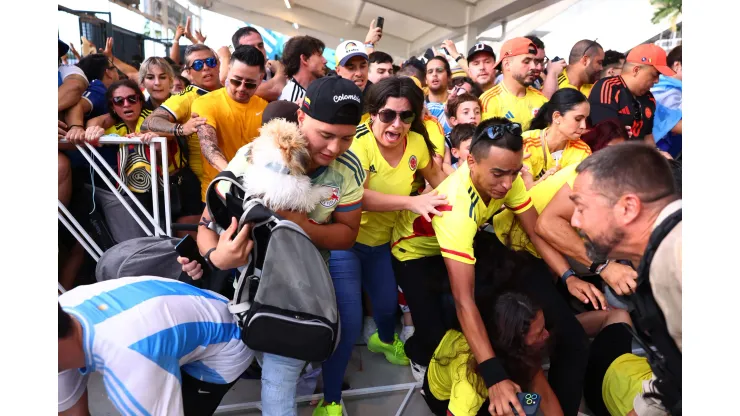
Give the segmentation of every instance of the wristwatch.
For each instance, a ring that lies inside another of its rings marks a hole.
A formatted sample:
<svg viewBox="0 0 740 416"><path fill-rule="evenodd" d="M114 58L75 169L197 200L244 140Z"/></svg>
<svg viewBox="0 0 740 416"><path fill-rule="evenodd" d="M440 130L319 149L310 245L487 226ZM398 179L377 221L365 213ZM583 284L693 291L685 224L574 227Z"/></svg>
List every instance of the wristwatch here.
<svg viewBox="0 0 740 416"><path fill-rule="evenodd" d="M571 269L566 270L560 278L563 283L566 283L567 279L573 276L576 276L576 272L571 268Z"/></svg>
<svg viewBox="0 0 740 416"><path fill-rule="evenodd" d="M590 272L595 274L598 275L606 268L610 261L611 260L607 260L604 262L593 262L589 268Z"/></svg>
<svg viewBox="0 0 740 416"><path fill-rule="evenodd" d="M216 250L216 247L212 247L214 248L209 249L203 257L206 262L211 269L216 271L220 269L214 265L210 259L212 252Z"/></svg>
<svg viewBox="0 0 740 416"><path fill-rule="evenodd" d="M459 56L455 58L456 63L457 62L461 61L460 60L465 58L465 57L462 53L458 55Z"/></svg>

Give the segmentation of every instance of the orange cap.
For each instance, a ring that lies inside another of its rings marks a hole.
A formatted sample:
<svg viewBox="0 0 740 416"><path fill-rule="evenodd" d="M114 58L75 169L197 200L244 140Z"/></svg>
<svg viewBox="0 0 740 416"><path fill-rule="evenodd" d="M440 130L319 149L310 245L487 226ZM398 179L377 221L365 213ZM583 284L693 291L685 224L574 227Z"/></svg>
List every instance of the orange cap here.
<svg viewBox="0 0 740 416"><path fill-rule="evenodd" d="M672 69L667 66L667 61L666 52L660 47L654 44L641 44L630 51L626 59L626 62L642 65L649 65L653 66L662 74L666 76L673 76L676 74Z"/></svg>
<svg viewBox="0 0 740 416"><path fill-rule="evenodd" d="M501 47L499 58L495 66L498 67L505 58L515 56L527 54L532 54L536 55L537 51L536 45L529 39L522 37L518 37L507 40Z"/></svg>

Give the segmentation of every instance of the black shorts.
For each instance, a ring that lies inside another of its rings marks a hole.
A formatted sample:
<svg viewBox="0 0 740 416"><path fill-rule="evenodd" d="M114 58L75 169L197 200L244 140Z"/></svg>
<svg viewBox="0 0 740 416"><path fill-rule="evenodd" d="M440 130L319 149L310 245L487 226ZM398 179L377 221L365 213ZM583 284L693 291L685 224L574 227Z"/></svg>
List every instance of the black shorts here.
<svg viewBox="0 0 740 416"><path fill-rule="evenodd" d="M610 416L602 398L602 389L604 376L609 367L616 359L624 354L632 352L632 335L623 323L616 323L608 326L600 332L591 344L588 364L584 384L584 398L589 409L597 416Z"/></svg>
<svg viewBox="0 0 740 416"><path fill-rule="evenodd" d="M213 415L225 395L238 380L238 379L228 384L218 384L208 383L197 379L189 375L185 372L181 371L182 384L181 382L184 413L185 416L208 416Z"/></svg>

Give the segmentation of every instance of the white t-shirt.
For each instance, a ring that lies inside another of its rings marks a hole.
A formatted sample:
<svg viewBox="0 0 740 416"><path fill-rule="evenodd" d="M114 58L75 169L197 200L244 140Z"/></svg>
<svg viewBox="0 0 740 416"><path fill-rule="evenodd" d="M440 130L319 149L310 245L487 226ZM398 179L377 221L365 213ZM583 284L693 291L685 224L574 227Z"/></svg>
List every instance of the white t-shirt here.
<svg viewBox="0 0 740 416"><path fill-rule="evenodd" d="M88 81L83 71L78 66L74 65L67 65L63 64L58 67L59 75L62 81L67 77L74 74L79 75L86 81Z"/></svg>
<svg viewBox="0 0 740 416"><path fill-rule="evenodd" d="M62 308L80 322L83 332L83 349L85 357L85 367L78 370L67 370L58 374L58 411L62 412L73 406L86 387L88 375L94 371L101 373L110 399L121 414L132 414L132 409L138 409L135 414L170 415L183 415L181 384L181 370L199 380L214 384L228 384L237 379L252 362L253 352L241 341L241 331L227 307L228 299L213 292L171 279L149 276L116 279L78 287L61 295L58 300Z"/></svg>
<svg viewBox="0 0 740 416"><path fill-rule="evenodd" d="M277 99L279 100L295 102L305 97L306 93L306 89L304 88L292 78L290 78L283 89L279 98Z"/></svg>

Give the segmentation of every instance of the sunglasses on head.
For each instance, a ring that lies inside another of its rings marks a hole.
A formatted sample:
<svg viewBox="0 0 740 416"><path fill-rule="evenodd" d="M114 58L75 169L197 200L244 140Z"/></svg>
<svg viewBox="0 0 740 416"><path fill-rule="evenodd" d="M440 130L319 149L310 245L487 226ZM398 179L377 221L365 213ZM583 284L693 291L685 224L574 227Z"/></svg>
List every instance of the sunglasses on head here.
<svg viewBox="0 0 740 416"><path fill-rule="evenodd" d="M229 81L234 88L238 88L242 85L243 85L248 89L253 89L257 88L257 83L245 80L239 80L231 78L230 77Z"/></svg>
<svg viewBox="0 0 740 416"><path fill-rule="evenodd" d="M495 140L499 139L503 137L505 133L516 136L521 136L522 132L521 124L517 123L509 123L505 124L500 124L491 126L485 129L478 135L474 139L471 143L470 148L478 141L486 138L490 140Z"/></svg>
<svg viewBox="0 0 740 416"><path fill-rule="evenodd" d="M378 112L378 115L381 122L386 123L392 123L398 117L400 117L401 122L405 124L410 124L415 120L416 115L413 111L409 110L398 112L389 109L385 109Z"/></svg>
<svg viewBox="0 0 740 416"><path fill-rule="evenodd" d="M210 68L215 68L218 63L216 57L211 57L204 60L200 59L194 60L188 69L192 69L198 72L203 70L204 66L208 66Z"/></svg>
<svg viewBox="0 0 740 416"><path fill-rule="evenodd" d="M591 41L589 45L584 51L583 56L586 56L589 50L593 47L597 45L597 42L598 38L597 38L592 41Z"/></svg>
<svg viewBox="0 0 740 416"><path fill-rule="evenodd" d="M114 97L112 98L112 102L114 106L123 106L125 101L127 101L131 104L137 104L139 101L139 96L137 95L131 95L124 97L120 96Z"/></svg>

